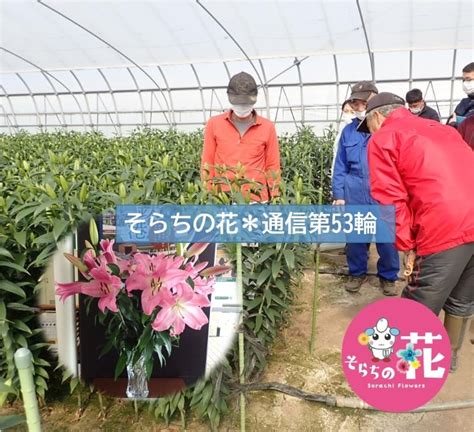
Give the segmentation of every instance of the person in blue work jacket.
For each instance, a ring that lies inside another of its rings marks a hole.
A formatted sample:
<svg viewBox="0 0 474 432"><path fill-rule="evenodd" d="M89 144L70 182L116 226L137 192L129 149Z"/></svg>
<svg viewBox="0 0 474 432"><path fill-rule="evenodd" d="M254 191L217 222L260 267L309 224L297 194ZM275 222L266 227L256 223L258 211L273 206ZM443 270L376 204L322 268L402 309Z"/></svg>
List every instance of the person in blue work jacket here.
<svg viewBox="0 0 474 432"><path fill-rule="evenodd" d="M379 91L372 82L364 81L355 84L351 90L350 103L356 116L344 129L339 144L335 162L332 185L334 205L365 205L378 204L371 198L370 189L367 149L370 134L357 131L360 123L365 116L367 101ZM384 294L388 296L393 296L397 294L395 284L398 277L399 267L399 256L394 244L378 243L376 245L379 256L377 267L380 284ZM349 292L356 293L367 280L368 260L368 245L363 243L352 243L347 245L346 255L349 269L349 277L344 288Z"/></svg>

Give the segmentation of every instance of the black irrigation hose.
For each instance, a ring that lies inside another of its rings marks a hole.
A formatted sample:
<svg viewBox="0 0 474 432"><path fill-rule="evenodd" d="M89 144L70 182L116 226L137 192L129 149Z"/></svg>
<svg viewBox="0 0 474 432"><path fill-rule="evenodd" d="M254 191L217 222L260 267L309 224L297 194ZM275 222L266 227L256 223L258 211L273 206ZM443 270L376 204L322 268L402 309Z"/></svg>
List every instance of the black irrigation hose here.
<svg viewBox="0 0 474 432"><path fill-rule="evenodd" d="M324 403L329 405L330 403L331 396L319 394L315 394L307 392L303 390L284 384L273 382L269 382L265 383L252 383L239 386L238 387L245 392L250 391L272 390L287 394L298 398L314 402Z"/></svg>
<svg viewBox="0 0 474 432"><path fill-rule="evenodd" d="M329 274L339 276L349 276L348 272L343 270L337 270L321 269L320 267L319 274ZM367 272L366 275L369 276L377 276L377 273L373 272ZM314 267L305 267L304 270L314 270ZM404 280L404 278L399 278L399 280Z"/></svg>
<svg viewBox="0 0 474 432"><path fill-rule="evenodd" d="M253 383L236 386L241 390L245 392L254 391L270 390L277 391L295 397L309 401L323 403L328 406L335 407L372 410L378 411L376 408L372 407L356 397L351 397L335 396L320 394L310 393L295 387L280 383L274 382L268 382L266 383ZM462 400L458 401L451 401L432 404L410 411L410 413L414 413L434 411L441 411L457 409L464 409L474 407L474 400Z"/></svg>

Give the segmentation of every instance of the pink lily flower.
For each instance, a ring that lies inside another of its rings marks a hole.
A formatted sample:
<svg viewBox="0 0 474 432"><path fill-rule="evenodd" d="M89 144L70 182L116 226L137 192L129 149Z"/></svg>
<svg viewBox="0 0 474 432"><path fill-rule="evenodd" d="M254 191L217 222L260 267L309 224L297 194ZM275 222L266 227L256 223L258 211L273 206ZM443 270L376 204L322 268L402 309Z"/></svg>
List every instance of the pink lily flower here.
<svg viewBox="0 0 474 432"><path fill-rule="evenodd" d="M117 261L116 265L119 267L120 275L124 274L122 273L127 273L132 274L135 269L136 265L134 263L132 259L124 259L117 257Z"/></svg>
<svg viewBox="0 0 474 432"><path fill-rule="evenodd" d="M193 279L198 276L201 271L208 265L208 262L202 262L198 264L194 265L192 262L188 262L185 267L185 270L189 272L191 278Z"/></svg>
<svg viewBox="0 0 474 432"><path fill-rule="evenodd" d="M70 296L76 294L82 294L93 297L99 298L98 306L101 311L104 312L106 308L113 312L119 312L116 303L116 298L121 288L122 284L120 278L109 273L104 261L100 266L91 270L90 274L93 279L87 282L60 283L56 283L56 292L60 297L61 301L63 301Z"/></svg>
<svg viewBox="0 0 474 432"><path fill-rule="evenodd" d="M208 323L207 317L201 308L209 305L208 299L201 295L194 293L188 285L188 290L183 290L181 295L172 295L169 292L163 295L162 307L152 324L152 328L156 331L165 331L170 329L170 335L175 336L180 335L184 330L186 325L196 330L199 330Z"/></svg>
<svg viewBox="0 0 474 432"><path fill-rule="evenodd" d="M113 248L114 240L104 239L100 241L100 246L102 253L96 256L94 249L88 249L85 253L83 257L83 261L89 271L95 268L99 267L100 263L104 262L106 264L113 264L119 267L120 274L129 271L131 264L131 260L122 259L116 256ZM86 273L82 272L85 277L90 278Z"/></svg>
<svg viewBox="0 0 474 432"><path fill-rule="evenodd" d="M103 253L102 256L106 258L107 264L117 264L117 258L113 249L114 240L104 239L103 238L100 242L100 247Z"/></svg>
<svg viewBox="0 0 474 432"><path fill-rule="evenodd" d="M190 272L179 268L183 261L183 257L168 257L162 254L155 256L151 256L137 253L134 257L137 263L136 269L129 277L126 282L126 288L129 292L135 290L142 290L141 300L142 308L145 314L151 315L156 306L161 304L164 295L179 284L185 283L186 279L190 276Z"/></svg>
<svg viewBox="0 0 474 432"><path fill-rule="evenodd" d="M201 277L197 277L193 280L194 284L194 290L195 292L204 296L207 298L214 290L215 278L211 277L206 279Z"/></svg>
<svg viewBox="0 0 474 432"><path fill-rule="evenodd" d="M93 269L98 267L98 263L97 262L95 253L93 249L87 249L83 257L83 261L84 263L87 267L89 271Z"/></svg>

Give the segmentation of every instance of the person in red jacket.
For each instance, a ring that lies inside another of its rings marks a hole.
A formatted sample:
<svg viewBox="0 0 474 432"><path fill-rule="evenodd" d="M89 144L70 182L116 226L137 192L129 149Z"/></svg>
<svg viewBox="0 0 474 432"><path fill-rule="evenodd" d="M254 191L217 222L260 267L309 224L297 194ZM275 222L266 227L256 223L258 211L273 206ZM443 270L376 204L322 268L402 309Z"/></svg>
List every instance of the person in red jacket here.
<svg viewBox="0 0 474 432"><path fill-rule="evenodd" d="M368 154L372 197L382 204L396 206L396 247L409 255L415 254L414 272L401 296L423 303L438 315L443 308L445 313L445 324L452 346L452 371L457 368L459 351L471 317L474 312L474 203L472 199L474 188L474 153L455 129L432 120L420 119L404 108L404 99L390 93L380 93L369 100L366 117L359 127L366 128L372 133L368 146Z"/></svg>
<svg viewBox="0 0 474 432"><path fill-rule="evenodd" d="M253 182L242 186L242 192L246 193L254 183L256 187L251 196L253 201L267 201L270 197L277 196L280 178L280 156L277 136L274 124L269 120L258 115L253 107L256 102L258 90L257 85L253 77L247 73L241 72L231 78L228 85L227 92L231 109L225 113L210 118L205 128L204 143L201 161L201 174L202 180L207 182L209 189L214 184L218 183L221 190L226 191L230 189L228 184L222 184L222 176L232 180L237 173Z"/></svg>

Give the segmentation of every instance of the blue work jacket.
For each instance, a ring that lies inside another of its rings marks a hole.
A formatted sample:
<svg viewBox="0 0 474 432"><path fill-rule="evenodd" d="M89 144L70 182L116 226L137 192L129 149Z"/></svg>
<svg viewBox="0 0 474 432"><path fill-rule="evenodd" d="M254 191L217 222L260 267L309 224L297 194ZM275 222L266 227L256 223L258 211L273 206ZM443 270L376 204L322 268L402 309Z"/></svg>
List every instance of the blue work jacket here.
<svg viewBox="0 0 474 432"><path fill-rule="evenodd" d="M341 136L335 161L332 186L333 192L333 199L344 199L347 204L360 205L373 204L377 203L372 198L370 193L369 170L368 166L367 145L371 134L356 131L361 120L355 118L352 122L345 127Z"/></svg>

